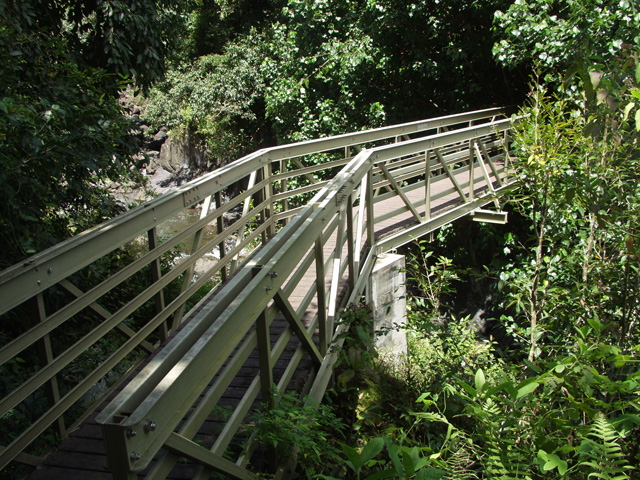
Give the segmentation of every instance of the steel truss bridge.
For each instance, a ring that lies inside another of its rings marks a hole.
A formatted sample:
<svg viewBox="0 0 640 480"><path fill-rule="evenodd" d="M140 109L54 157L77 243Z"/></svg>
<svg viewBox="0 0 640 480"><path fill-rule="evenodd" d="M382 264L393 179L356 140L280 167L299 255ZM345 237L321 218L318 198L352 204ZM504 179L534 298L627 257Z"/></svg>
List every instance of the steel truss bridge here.
<svg viewBox="0 0 640 480"><path fill-rule="evenodd" d="M243 438L243 448L237 448L245 424L260 403L271 404L275 391L297 390L320 402L328 386L347 324L338 322L343 308L366 297L367 281L378 255L419 238L465 215L489 222L501 217L498 200L514 184L509 159L510 133L516 119L505 117L499 109L488 109L263 149L236 161L0 272L1 330L14 333L0 346L0 373L4 378L0 403L2 431L13 428L11 437L0 439L0 470L19 463L37 466L30 478L65 479L208 478L213 471L230 478L258 478L251 470L252 438ZM63 440L57 450L42 459L41 438L54 435ZM195 219L187 228L172 229L171 222L186 212ZM94 401L96 387L104 386Z"/></svg>

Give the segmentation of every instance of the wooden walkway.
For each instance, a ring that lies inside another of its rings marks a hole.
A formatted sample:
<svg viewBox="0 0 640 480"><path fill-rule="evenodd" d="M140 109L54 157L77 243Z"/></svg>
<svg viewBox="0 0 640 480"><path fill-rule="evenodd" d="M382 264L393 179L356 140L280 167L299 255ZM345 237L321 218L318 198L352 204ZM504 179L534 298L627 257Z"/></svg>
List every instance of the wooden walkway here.
<svg viewBox="0 0 640 480"><path fill-rule="evenodd" d="M29 476L29 480L107 480L112 478L111 474L105 467L106 456L101 427L96 422L94 413L67 437L57 449L47 456L42 465ZM212 444L224 426L226 407L233 410L248 388L256 388L256 380L259 369L258 353L256 348L248 357L239 375L234 378L219 402L218 406L199 431L193 441ZM375 204L374 215L383 218L391 212L399 212L393 216L375 224L375 239L388 236L398 231L419 223L413 213L404 207L401 197L394 196ZM451 190L451 182L447 177L430 185L431 195L435 200L431 202L430 218L436 217L462 203L459 193L442 193ZM274 382L278 382L284 373L284 366L295 352L300 342L295 336L289 340L282 356L274 371ZM301 390L313 364L308 356L301 363L288 388L297 391ZM178 463L166 477L172 479L190 479L195 477L199 467L189 463ZM415 207L421 218L425 217L424 186L408 192L407 197L413 202L420 203ZM272 349L276 347L276 343L287 324L281 314L270 324ZM474 170L476 196L486 192L488 188L481 169L478 165ZM308 285L316 281L315 265L312 261L302 283ZM307 328L317 312L312 309L317 306L315 298L303 318ZM455 175L460 185L469 185L468 173L463 173ZM288 298L293 308L297 309L303 297L296 297L295 293ZM335 245L336 231L332 241L325 245L325 255L329 256ZM98 409L99 412L118 392L113 392ZM143 369L142 365L130 374L130 378ZM138 475L142 478L153 464ZM151 360L160 350L159 348L147 361ZM495 181L492 187L496 188L500 185ZM347 279L343 276L342 287ZM332 280L327 275L327 282Z"/></svg>

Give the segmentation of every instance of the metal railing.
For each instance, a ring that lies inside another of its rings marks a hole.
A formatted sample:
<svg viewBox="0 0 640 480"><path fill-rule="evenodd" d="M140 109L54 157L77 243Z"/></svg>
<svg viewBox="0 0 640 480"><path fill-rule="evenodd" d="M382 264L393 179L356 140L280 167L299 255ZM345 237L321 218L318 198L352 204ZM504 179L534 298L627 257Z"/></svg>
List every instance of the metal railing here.
<svg viewBox="0 0 640 480"><path fill-rule="evenodd" d="M493 122L501 111L490 109L265 149L243 158L0 272L1 322L0 372L5 379L0 404L0 428L11 433L0 448L0 470L13 460L37 465L38 438L52 434L62 437L100 403L87 400L98 385L104 385L101 397L119 387L120 378L166 344L102 414L111 467L122 476L145 467L164 448L149 477L161 477L183 455L209 468L240 478L252 477L246 469L247 454L233 462L222 456L257 395L269 396L274 364L291 335L299 338L301 346L278 383L284 389L305 354L319 370L310 394L321 398L330 374L328 350L340 306L362 294L364 273L372 267L376 252L437 226L428 212L421 216L405 192L422 188L426 193L435 179L449 177L465 197L464 215L486 203L506 186L503 148L510 121ZM215 443L205 449L191 440L223 390L254 348L260 350L260 372ZM374 223L384 219L374 214L375 204L395 195L405 198L403 209L417 214L417 225L375 244ZM465 193L455 177L468 170L467 186L474 190L476 164L483 165L487 183L492 185L481 201ZM265 333L279 311L292 326L272 345ZM315 270L314 285L297 300L290 298L308 269ZM187 411L201 393L203 378L215 382L186 419L166 412ZM174 232L171 223L186 212L196 220ZM319 306L308 327L300 319L312 302ZM342 277L347 281L349 295L338 295ZM310 338L317 326L320 332L319 346ZM489 174L501 175L501 180L489 181ZM331 237L335 246L324 252ZM421 202L428 207L429 194Z"/></svg>
<svg viewBox="0 0 640 480"><path fill-rule="evenodd" d="M171 341L97 418L103 425L110 465L116 478L134 478L135 473L148 468L145 478L164 478L181 457L201 465L194 478L207 478L213 470L234 478L249 479L258 477L246 468L252 452L251 442L231 461L228 448L259 396L268 405L272 400L274 382L278 392L284 392L302 359L306 358L314 365L309 382L309 397L320 402L327 387L337 355L335 348L329 348L334 338L339 345L347 326L337 322L339 308L362 297L378 250L407 242L452 220L495 200L510 184L505 167L505 132L512 128L510 119L362 151L351 161L267 244L250 261ZM259 370L220 434L208 445L197 443L194 437L216 406L217 402L254 350L259 353ZM377 241L374 227L381 219L374 210L393 194L401 197L403 205L398 208L417 216L408 236L404 233ZM453 185L442 194L460 194L463 198L459 206L433 218L417 211L420 206L429 204L429 183L448 178ZM273 368L289 340L294 335L301 342L282 375L277 378ZM270 334L270 327L278 314L284 316L290 327L278 335ZM423 193L421 199L411 200L408 192L420 189ZM483 178L474 179L475 169L483 171ZM166 412L185 412L169 417ZM312 317L302 321L311 310Z"/></svg>

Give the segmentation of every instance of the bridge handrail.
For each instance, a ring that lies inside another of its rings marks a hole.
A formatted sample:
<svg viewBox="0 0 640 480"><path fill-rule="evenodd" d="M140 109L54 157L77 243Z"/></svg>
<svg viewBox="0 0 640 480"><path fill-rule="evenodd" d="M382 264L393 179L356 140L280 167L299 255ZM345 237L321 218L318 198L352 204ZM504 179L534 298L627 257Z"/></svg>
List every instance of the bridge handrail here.
<svg viewBox="0 0 640 480"><path fill-rule="evenodd" d="M191 441L175 431L182 418L167 418L164 412L187 412L202 392L200 388L214 378L254 325L266 321L267 313L277 309L295 315L282 292L287 281L304 261L308 252L321 252L324 239L333 232L339 238L329 263L333 263L327 298L319 301L318 311L326 311L325 319L317 318L304 332L296 331L311 358L318 361L319 372L309 394L318 401L323 396L335 357L329 353L328 344L332 339L339 303L337 286L345 271L349 271L349 292L341 301L356 300L361 295L378 249L371 227L375 221L372 175L375 168L388 169L408 157L426 165L427 172L437 169L449 170L458 164L458 170L472 172L473 157L467 167L459 166L460 158L442 162L438 149L453 145L454 149L483 152L479 142L508 142L502 136L512 128L512 120L506 119L485 125L471 127L362 151L342 169L278 235L252 258L249 266L228 282L203 310L163 348L155 358L99 415L98 422L102 423L108 444L114 446L110 457L111 467L122 474L139 471L145 468L163 445L171 451L184 453L179 444ZM495 199L509 185L504 168L498 187L490 186L485 194L465 199L463 205L436 219L425 218L413 232L416 238L439 227L445 222L466 214ZM211 468L219 469L237 478L253 478L250 473L237 471L235 466L223 463L216 443L211 451L201 450L197 460ZM317 326L320 331L318 353L311 344L311 335ZM324 281L318 277L318 285L309 291L317 293L324 290ZM262 384L263 400L269 397L269 389ZM155 429L145 431L144 424L151 420ZM143 435L127 435L128 431L144 431ZM325 258L321 256L316 265L326 265ZM255 400L255 396L241 401L245 405ZM473 191L473 178L470 173L469 185ZM308 306L302 303L297 315ZM353 240L361 234L363 243ZM356 204L361 208L357 214L353 211ZM476 162L492 161L490 156ZM396 246L409 241L403 237ZM363 249L365 261L359 262ZM495 157L504 157L504 151ZM278 385L279 391L287 386ZM340 252L348 250L346 257ZM210 410L210 403L203 410Z"/></svg>
<svg viewBox="0 0 640 480"><path fill-rule="evenodd" d="M122 245L148 230L163 220L203 200L205 196L221 191L246 177L264 164L311 154L447 127L462 123L478 121L500 116L503 111L499 108L492 108L362 131L262 149L189 182L178 188L52 247L0 272L0 297L7 300L0 308L0 315L29 298L106 254L115 245Z"/></svg>
<svg viewBox="0 0 640 480"><path fill-rule="evenodd" d="M157 330L162 341L181 324L185 302L214 275L230 276L241 251L264 243L272 237L278 222L300 212L302 208L286 204L295 196L325 188L327 180L290 189L284 184L287 180L308 179L314 170L343 165L351 159L349 149L387 141L397 141L411 135L467 124L484 123L501 116L501 110L493 108L264 149L249 155L48 249L0 272L0 315L12 314L20 308L18 325L23 330L0 347L0 368L20 367L19 359L27 351L38 351L39 368L26 374L25 380L10 391L3 391L0 400L0 418L4 418L37 392L47 394L47 410L18 432L10 443L0 447L0 469L18 456L28 463L37 463L37 459L20 453L53 424L60 435L64 435L67 427L62 417L98 381L129 356L140 350L146 355L158 348L159 340L147 340ZM94 262L124 245L134 245L146 233L148 249L106 279L92 286L75 285L70 279L72 275L91 268ZM93 370L61 391L58 385L58 378L92 346L115 331L125 339ZM65 327L67 321L86 310L103 320L63 352L51 339L52 334ZM98 303L125 280L141 273L145 268L152 277L147 288L111 312ZM164 241L158 239L157 227L175 215L200 204L203 211L199 221ZM175 245L186 242L193 237L193 252L180 263L171 263L165 273L161 260ZM221 258L200 277L194 278L194 263L213 248L219 248ZM126 322L131 315L150 301L155 301L154 316L145 324L132 327ZM327 163L316 167L305 167L297 159L309 155L341 150L346 150ZM240 181L248 182L246 189L226 202L222 202L221 192ZM65 294L64 306L50 305L44 295L53 286ZM168 284L182 279L181 293L173 299L163 296ZM226 226L223 217L233 207L243 207L243 216ZM204 226L217 223L218 231L212 240L202 240ZM233 236L238 237L230 249L224 245ZM290 158L293 170L285 169ZM295 226L297 217L291 217Z"/></svg>

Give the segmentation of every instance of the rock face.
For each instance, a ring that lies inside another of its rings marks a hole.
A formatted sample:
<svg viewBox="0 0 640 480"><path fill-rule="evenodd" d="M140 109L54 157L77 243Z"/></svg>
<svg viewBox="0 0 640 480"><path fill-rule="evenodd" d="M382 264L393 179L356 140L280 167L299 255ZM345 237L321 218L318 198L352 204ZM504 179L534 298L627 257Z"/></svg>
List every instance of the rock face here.
<svg viewBox="0 0 640 480"><path fill-rule="evenodd" d="M209 168L209 161L203 148L191 142L172 138L168 138L163 142L160 152L159 159L159 163L161 167L170 172L175 173L185 168L190 170L201 171Z"/></svg>

